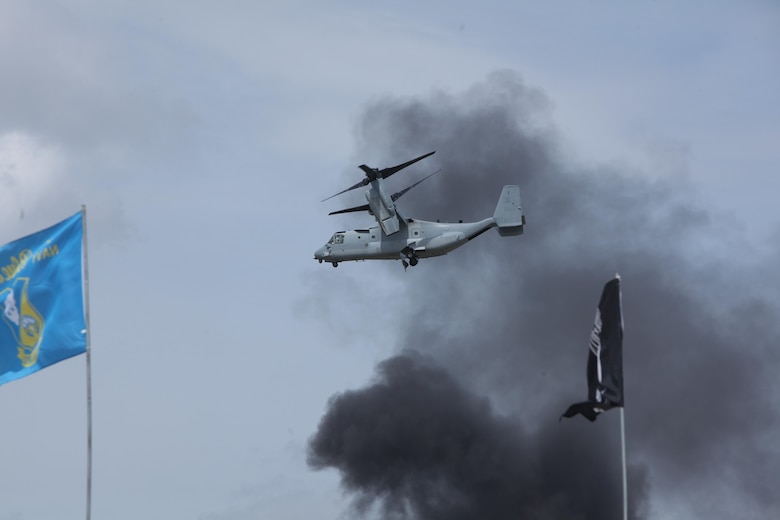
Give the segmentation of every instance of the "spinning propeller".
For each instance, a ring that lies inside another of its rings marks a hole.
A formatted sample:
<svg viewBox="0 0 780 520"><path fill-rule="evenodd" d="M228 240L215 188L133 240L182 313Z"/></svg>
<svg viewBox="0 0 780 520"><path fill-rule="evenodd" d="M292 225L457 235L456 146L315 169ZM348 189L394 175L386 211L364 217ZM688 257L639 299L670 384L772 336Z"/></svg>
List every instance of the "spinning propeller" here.
<svg viewBox="0 0 780 520"><path fill-rule="evenodd" d="M424 181L442 171L441 169L440 169L430 174L418 181L404 189L391 195L391 198L394 203L396 201L407 192ZM329 215L339 214L351 212L363 211L367 211L371 212L368 204L358 206L341 210L330 212Z"/></svg>
<svg viewBox="0 0 780 520"><path fill-rule="evenodd" d="M352 186L327 198L322 201L323 202L351 190L368 185L369 183L378 179L385 179L405 168L435 153L435 151L432 151L409 161L395 166L381 169L376 168L372 168L364 164L358 167L365 173L365 178Z"/></svg>

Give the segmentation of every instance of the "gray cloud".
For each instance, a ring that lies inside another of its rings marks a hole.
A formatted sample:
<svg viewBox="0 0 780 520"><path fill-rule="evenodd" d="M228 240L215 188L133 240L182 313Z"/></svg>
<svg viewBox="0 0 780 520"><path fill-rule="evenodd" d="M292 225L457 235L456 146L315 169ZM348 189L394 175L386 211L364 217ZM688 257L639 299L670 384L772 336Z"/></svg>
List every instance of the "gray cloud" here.
<svg viewBox="0 0 780 520"><path fill-rule="evenodd" d="M452 420L456 423L503 424L504 417L521 411L526 432L510 450L518 460L528 460L522 443L537 443L537 498L553 509L555 495L568 504L583 503L582 491L589 486L586 470L594 466L606 444L614 443L614 417L604 417L596 425L578 421L554 422L566 405L585 396L585 343L601 287L618 270L624 279L626 413L629 460L646 469L647 482L638 473L633 485L639 499L652 481L651 503L662 512L668 493L710 493L710 504L686 503L692 513L708 512L713 503L750 503L764 517L774 516L780 507L768 486L780 477L777 450L767 441L779 430L776 374L780 364L776 347L780 338L770 280L751 275L751 250L731 246L743 242L724 239L727 248L707 257L697 247L705 237L726 233L716 215L690 204L692 188L675 177L653 178L615 168L580 167L568 158L550 121L550 103L544 94L525 85L519 75L503 71L459 94L438 92L424 98L383 99L367 107L359 129L361 151L367 156L382 156L388 165L431 149L438 150L427 166L445 171L402 202L406 213L420 218L475 219L491 213L502 184L520 184L528 217L527 232L523 237L508 239L489 234L444 258L420 262L409 288L401 348L425 352L462 392L429 392L428 414L419 412L414 429L439 419L433 411L442 406L471 406L472 417ZM380 393L374 386L334 399L312 444L314 465L340 468L346 489L394 505L405 499L418 504L413 492L367 484L343 453L321 458L322 437L336 439L361 423L381 420L382 407L398 397L403 385L387 384ZM464 509L430 512L418 505L411 517L434 518L443 511L454 517L488 507L479 497L454 486L464 496ZM544 464L544 455L560 458L590 447L595 457L568 465ZM477 413L472 393L490 400L496 411ZM507 514L527 515L529 501L507 504ZM347 410L352 411L338 427L328 421ZM732 491L727 498L712 496L725 486ZM367 398L363 406L347 406L361 396ZM412 423L392 423L388 428L412 427ZM430 436L431 450L442 441ZM377 443L370 447L380 453L386 448ZM385 364L379 370L390 381ZM542 493L554 487L560 495ZM422 379L420 393L428 391Z"/></svg>
<svg viewBox="0 0 780 520"><path fill-rule="evenodd" d="M203 107L192 102L192 90L181 85L198 84L211 78L176 54L174 44L166 37L151 30L141 33L126 22L108 19L102 24L95 24L73 7L14 2L5 12L7 26L0 36L0 60L8 77L14 79L0 84L0 133L19 131L45 136L75 152L86 152L92 161L136 161L138 155L161 158L186 151L192 144L193 135L202 123ZM108 175L104 164L101 179Z"/></svg>

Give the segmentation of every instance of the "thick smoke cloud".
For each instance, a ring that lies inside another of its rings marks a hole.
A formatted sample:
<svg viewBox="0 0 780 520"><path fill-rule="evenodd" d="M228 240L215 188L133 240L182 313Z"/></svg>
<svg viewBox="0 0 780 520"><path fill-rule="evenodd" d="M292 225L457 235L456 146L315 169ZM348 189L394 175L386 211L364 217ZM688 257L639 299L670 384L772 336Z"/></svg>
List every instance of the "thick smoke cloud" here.
<svg viewBox="0 0 780 520"><path fill-rule="evenodd" d="M490 214L503 184L520 184L528 223L524 237L502 238L491 232L446 257L422 262L406 274L408 316L399 348L423 352L460 391L448 396L427 392L429 413L406 425L425 429L438 406L469 406L477 394L491 403L494 410L462 417L465 424L484 422L496 431L515 426L517 445L506 445L507 457L523 468L534 467L537 474L521 501L506 501L505 517L529 518L534 507L546 507L552 516L588 510L584 518L620 518L611 502L598 511L590 500L593 467L617 464L615 472L599 476L601 495L619 494L618 412L608 412L596 424L573 420L556 423L565 406L585 396L585 345L602 285L618 271L623 278L627 449L630 463L642 469L631 480L631 495L638 505L646 493L650 517L662 517L670 508L709 518L768 518L780 515L780 503L772 486L780 477L780 456L774 440L780 431L777 374L780 370L775 279L758 274L771 272L715 213L691 205L695 191L682 180L611 167L583 167L573 163L550 122L550 102L512 72L500 72L459 95L439 92L422 99L386 99L368 106L359 129L361 154L385 157L384 166L435 149L426 167L445 170L399 202L406 214L425 219L478 219ZM364 501L376 500L387 505L414 502L412 488L380 485L359 473L343 451L322 451L360 422L379 424L383 403L399 399L383 364L384 383L334 398L311 445L314 466L339 468L346 487ZM464 509L425 509L416 505L406 517L421 518L488 516L471 513L493 506L470 486L458 484L436 488L454 492L447 508L464 503ZM397 468L399 481L416 482L426 472L406 473ZM594 459L563 457L589 448ZM504 417L522 417L522 428ZM363 396L362 406L347 406ZM431 437L431 450L440 442ZM381 442L370 447L382 452Z"/></svg>
<svg viewBox="0 0 780 520"><path fill-rule="evenodd" d="M528 436L519 421L495 414L487 400L478 398L459 385L450 375L418 355L409 352L379 364L377 381L368 388L345 393L334 398L317 434L311 441L310 464L314 467L336 467L342 472L346 488L359 494L365 507L376 497L382 497L385 515L433 520L463 520L475 518L507 519L534 518L544 519L601 518L619 515L621 511L619 466L602 462L610 459L592 431L584 437L568 437L560 427L548 428L544 436ZM567 468L558 480L548 479L549 468ZM559 442L563 449L549 448Z"/></svg>

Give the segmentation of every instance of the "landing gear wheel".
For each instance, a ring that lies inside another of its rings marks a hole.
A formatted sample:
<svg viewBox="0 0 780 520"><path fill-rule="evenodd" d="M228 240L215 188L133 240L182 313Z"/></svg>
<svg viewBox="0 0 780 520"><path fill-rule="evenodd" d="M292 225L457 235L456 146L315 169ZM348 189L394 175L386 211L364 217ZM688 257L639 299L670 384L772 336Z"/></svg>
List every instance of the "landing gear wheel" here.
<svg viewBox="0 0 780 520"><path fill-rule="evenodd" d="M412 256L409 260L409 264L412 266L416 266L418 263L418 259L416 256Z"/></svg>
<svg viewBox="0 0 780 520"><path fill-rule="evenodd" d="M338 262L332 262L332 264L334 268L338 267Z"/></svg>

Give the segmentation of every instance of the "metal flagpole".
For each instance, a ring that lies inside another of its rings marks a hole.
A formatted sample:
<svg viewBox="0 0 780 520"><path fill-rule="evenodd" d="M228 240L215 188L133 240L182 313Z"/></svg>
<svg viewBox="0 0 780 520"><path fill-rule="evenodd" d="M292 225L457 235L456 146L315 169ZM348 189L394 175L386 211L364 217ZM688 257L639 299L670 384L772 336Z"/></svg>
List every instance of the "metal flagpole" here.
<svg viewBox="0 0 780 520"><path fill-rule="evenodd" d="M84 276L84 291L86 347L87 409L87 479L86 502L86 520L90 520L91 514L92 461L92 403L91 380L91 352L89 301L89 287L88 266L87 243L86 206L82 205L81 209L82 215L82 253Z"/></svg>
<svg viewBox="0 0 780 520"><path fill-rule="evenodd" d="M620 407L621 438L622 456L623 497L623 516L624 520L628 520L627 493L627 475L626 458L625 435L625 428L624 405ZM619 294L620 316L621 321L620 326L621 334L624 329L622 301L622 285L620 285ZM620 275L616 272L616 278L622 282ZM622 352L621 354L621 364L622 362Z"/></svg>
<svg viewBox="0 0 780 520"><path fill-rule="evenodd" d="M620 406L621 439L622 453L622 466L623 488L623 516L624 520L628 520L627 493L627 476L626 459L625 436L625 429L624 408Z"/></svg>

